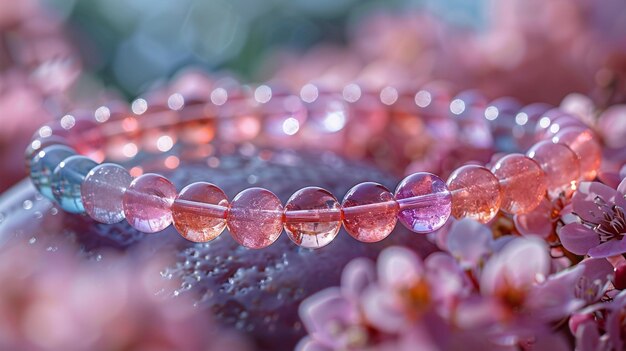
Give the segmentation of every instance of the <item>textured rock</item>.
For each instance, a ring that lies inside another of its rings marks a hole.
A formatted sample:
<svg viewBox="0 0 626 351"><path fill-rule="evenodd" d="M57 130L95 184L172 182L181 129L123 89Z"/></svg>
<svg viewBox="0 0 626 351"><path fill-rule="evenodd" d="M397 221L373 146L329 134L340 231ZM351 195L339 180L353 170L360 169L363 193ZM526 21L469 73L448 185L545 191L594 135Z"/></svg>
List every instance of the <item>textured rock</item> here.
<svg viewBox="0 0 626 351"><path fill-rule="evenodd" d="M424 236L410 232L399 225L387 239L375 244L359 243L342 229L335 240L320 250L311 250L298 247L285 234L266 249L252 250L239 246L226 230L216 239L208 243L193 243L182 238L172 226L157 234L141 234L125 222L110 225L97 223L86 216L66 214L36 193L33 186L26 180L0 197L0 245L5 241L21 241L48 251L65 244L75 245L78 254L104 262L107 258L104 248L112 248L136 256L140 265L143 256L137 252L143 250L151 254L172 255L175 260L167 267L163 267L163 277L180 282L180 288L172 292L173 297L182 294L194 294L200 313L213 313L221 324L244 331L260 350L291 349L304 333L297 311L300 300L326 287L338 284L342 267L355 256L375 258L381 249L392 244L401 244L412 247L420 254L425 254L435 249ZM181 166L174 170L165 171L158 166L164 163L153 156L140 155L144 172L160 172L173 182L179 191L183 186L199 181L207 181L219 185L230 199L247 187L263 187L274 192L284 204L293 193L305 186L314 185L327 189L340 199L354 185L367 180L377 181L393 190L398 180L366 166L348 163L333 156L301 156L288 152L273 153L265 152L258 156L244 156L238 151L229 155L216 154L220 166L207 168L206 160L189 161L182 156ZM249 150L244 148L245 154L250 155Z"/></svg>

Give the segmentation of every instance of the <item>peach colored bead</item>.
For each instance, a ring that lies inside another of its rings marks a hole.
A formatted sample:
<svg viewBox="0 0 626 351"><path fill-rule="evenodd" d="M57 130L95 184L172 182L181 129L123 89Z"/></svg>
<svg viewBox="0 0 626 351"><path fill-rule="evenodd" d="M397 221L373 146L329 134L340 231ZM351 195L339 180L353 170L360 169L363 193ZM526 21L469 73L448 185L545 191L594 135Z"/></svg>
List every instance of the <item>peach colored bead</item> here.
<svg viewBox="0 0 626 351"><path fill-rule="evenodd" d="M313 187L307 187L293 194L285 206L285 230L291 240L298 245L307 248L320 248L330 243L336 236L341 226L341 207L336 198L329 192L321 188Z"/></svg>
<svg viewBox="0 0 626 351"><path fill-rule="evenodd" d="M224 192L218 187L212 184L204 182L198 182L189 185L183 189L175 200L172 206L172 214L174 225L180 234L186 239L195 242L206 242L214 239L220 235L226 226L226 221L225 217L228 206L228 201Z"/></svg>
<svg viewBox="0 0 626 351"><path fill-rule="evenodd" d="M592 181L596 176L599 169L602 157L601 145L596 141L592 131L575 127L569 127L564 129L555 135L552 140L553 143L561 143L567 145L578 157L580 162L581 174L582 179Z"/></svg>
<svg viewBox="0 0 626 351"><path fill-rule="evenodd" d="M563 194L566 197L570 197L576 189L578 180L580 177L580 164L577 156L569 147L564 144L556 144L546 140L536 144L528 151L527 156L537 162L541 167L545 173L547 182L547 189L549 197L556 198Z"/></svg>
<svg viewBox="0 0 626 351"><path fill-rule="evenodd" d="M519 154L509 154L498 161L492 169L493 174L499 179L503 195L501 210L511 214L521 214L530 212L540 204L546 193L546 177L539 164L526 156Z"/></svg>
<svg viewBox="0 0 626 351"><path fill-rule="evenodd" d="M465 218L470 218L480 222L485 223L493 219L500 209L503 194L498 180L487 168L475 165L466 165L455 170L450 176L447 182L448 188L452 195L452 214L456 219Z"/></svg>
<svg viewBox="0 0 626 351"><path fill-rule="evenodd" d="M250 188L241 192L235 197L231 203L227 218L227 225L232 236L237 242L243 246L254 249L260 249L268 246L278 239L283 230L283 207L279 199L273 193L268 190L260 188Z"/></svg>
<svg viewBox="0 0 626 351"><path fill-rule="evenodd" d="M387 237L395 227L399 210L399 206L390 191L382 185L371 182L366 182L354 186L346 195L343 201L342 205L344 216L344 227L351 236L360 241L369 243L381 241Z"/></svg>

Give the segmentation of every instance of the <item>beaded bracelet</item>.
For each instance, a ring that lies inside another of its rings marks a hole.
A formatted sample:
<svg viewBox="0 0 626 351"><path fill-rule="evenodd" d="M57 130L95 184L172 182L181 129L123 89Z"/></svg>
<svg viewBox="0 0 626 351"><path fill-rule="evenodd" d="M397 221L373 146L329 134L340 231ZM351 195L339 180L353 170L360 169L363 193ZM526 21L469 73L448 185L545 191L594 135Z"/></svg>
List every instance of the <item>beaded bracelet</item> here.
<svg viewBox="0 0 626 351"><path fill-rule="evenodd" d="M443 226L451 214L457 218L467 217L485 223L493 219L499 210L509 214L529 213L546 197L571 196L579 181L594 179L601 160L601 148L590 129L577 119L558 112L534 114L540 139L525 155L514 153L500 158L491 170L477 165L465 165L455 170L445 182L434 174L423 172L412 174L402 180L393 194L382 185L372 182L358 184L348 191L341 204L331 193L321 188L307 187L294 193L284 207L276 195L265 189L253 187L240 192L231 202L218 186L204 182L190 184L177 193L175 186L163 176L151 173L143 174L135 178L122 166L112 163L99 163L78 153L90 155L100 147L103 138L118 133L131 133L139 130L139 123L145 128L161 128L183 121L200 121L215 117L207 114L207 106L236 109L237 104L253 98L244 94L228 98L225 89L217 88L212 93L210 102L198 101L186 103L180 94L170 95L167 108L152 112L164 114L158 119L121 118L111 123L113 106L97 108L92 119L78 119L68 114L60 120L60 126L45 126L39 129L26 152L26 162L32 182L42 195L56 202L68 213L85 213L98 222L112 224L126 219L130 225L141 232L154 233L163 230L172 223L183 237L193 242L207 242L219 236L226 226L237 243L258 250L275 242L284 229L293 243L306 248L320 248L330 243L337 235L342 223L346 231L358 241L371 243L381 241L391 233L398 220L412 232L429 233ZM268 86L260 86L254 92L256 102L268 103L273 99L294 99L292 94L273 94ZM380 100L385 106L399 103L398 90L386 87L380 94ZM342 91L344 100L352 104L365 95L353 84ZM421 90L412 96L416 107L426 108L432 100L429 92ZM147 111L147 102L138 98L133 104L132 113L122 112L122 116L139 116ZM288 118L283 124L285 134L296 133L298 119ZM453 114L458 116L466 107L454 100L446 102ZM481 114L486 120L496 120L499 112L489 105ZM517 125L525 125L531 117L524 111L514 115ZM307 103L310 98L311 85L302 88L300 99ZM331 132L342 116L331 116L329 127ZM172 140L164 139L164 149L171 148ZM124 153L136 154L137 150L132 148ZM315 98L321 96L314 85Z"/></svg>

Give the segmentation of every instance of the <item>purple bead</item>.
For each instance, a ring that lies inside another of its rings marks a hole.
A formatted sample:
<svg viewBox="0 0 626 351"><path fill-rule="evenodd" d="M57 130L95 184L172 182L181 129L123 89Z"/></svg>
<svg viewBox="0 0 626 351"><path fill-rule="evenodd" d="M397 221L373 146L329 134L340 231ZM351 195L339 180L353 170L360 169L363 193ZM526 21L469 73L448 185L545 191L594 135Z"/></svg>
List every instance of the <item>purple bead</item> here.
<svg viewBox="0 0 626 351"><path fill-rule="evenodd" d="M124 193L129 186L133 179L126 169L116 164L106 163L98 166L91 170L83 182L81 189L82 202L86 212L90 217L99 222L109 224L121 222L125 217L122 201Z"/></svg>
<svg viewBox="0 0 626 351"><path fill-rule="evenodd" d="M162 230L169 226L172 222L172 216L171 207L177 195L174 185L167 179L160 175L148 173L136 178L130 185L123 197L123 203L124 213L129 224L138 230L147 233L154 233Z"/></svg>
<svg viewBox="0 0 626 351"><path fill-rule="evenodd" d="M419 233L427 233L432 232L443 226L449 217L451 212L451 195L444 181L438 177L432 174L424 172L419 172L406 177L398 186L395 193L395 197L400 206L400 211L398 217L401 223L410 230Z"/></svg>

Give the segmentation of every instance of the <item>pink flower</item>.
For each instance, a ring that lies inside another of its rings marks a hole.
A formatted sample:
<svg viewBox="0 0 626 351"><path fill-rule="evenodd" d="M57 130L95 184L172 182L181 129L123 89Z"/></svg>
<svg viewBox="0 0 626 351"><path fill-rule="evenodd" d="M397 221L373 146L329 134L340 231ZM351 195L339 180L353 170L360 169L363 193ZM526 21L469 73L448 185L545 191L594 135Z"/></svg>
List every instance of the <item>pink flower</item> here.
<svg viewBox="0 0 626 351"><path fill-rule="evenodd" d="M561 228L558 234L563 245L566 249L577 255L586 255L599 258L618 255L626 252L626 240L622 240L626 234L626 219L625 215L626 201L624 194L626 190L626 181L622 181L617 190L598 182L585 182L581 183L578 190L574 195L572 201L573 212L579 217L580 222L568 224Z"/></svg>
<svg viewBox="0 0 626 351"><path fill-rule="evenodd" d="M425 350L431 349L435 350L435 336L428 326L428 322L444 324L436 329L441 332L446 329L444 319L451 315L451 310L461 298L469 294L469 282L453 258L443 252L431 254L424 262L413 251L400 247L391 247L381 252L376 269L376 275L370 262L359 258L351 262L342 273L341 288L329 288L310 297L301 303L300 312L303 323L310 335L298 344L298 350L345 350L364 349L375 346L377 350L388 348L392 350L412 350L417 343ZM378 280L374 279L377 274Z"/></svg>
<svg viewBox="0 0 626 351"><path fill-rule="evenodd" d="M335 287L326 289L304 300L300 306L299 313L303 323L310 335L303 339L298 345L297 349L302 351L343 349L350 350L362 348L374 342L370 336L361 312L360 298L364 289L368 287L375 279L374 267L371 262L365 259L357 259L350 262L343 271L340 288Z"/></svg>
<svg viewBox="0 0 626 351"><path fill-rule="evenodd" d="M582 321L575 330L576 344L577 350L586 351L595 351L622 350L626 343L626 324L624 318L626 315L626 291L622 291L609 302L595 304L583 310L578 316L582 316Z"/></svg>
<svg viewBox="0 0 626 351"><path fill-rule="evenodd" d="M570 214L572 210L568 200L562 197L551 200L544 198L537 208L529 213L516 215L514 217L514 222L517 229L523 236L538 236L549 241L555 236L559 223L564 221L564 217Z"/></svg>
<svg viewBox="0 0 626 351"><path fill-rule="evenodd" d="M531 238L516 238L507 244L504 248L489 259L486 263L480 279L480 290L483 295L494 297L510 318L517 323L524 323L531 317L534 325L540 325L540 321L553 321L565 317L582 306L583 302L575 297L573 287L583 272L583 266L578 266L549 276L551 261L548 246L542 240Z"/></svg>

